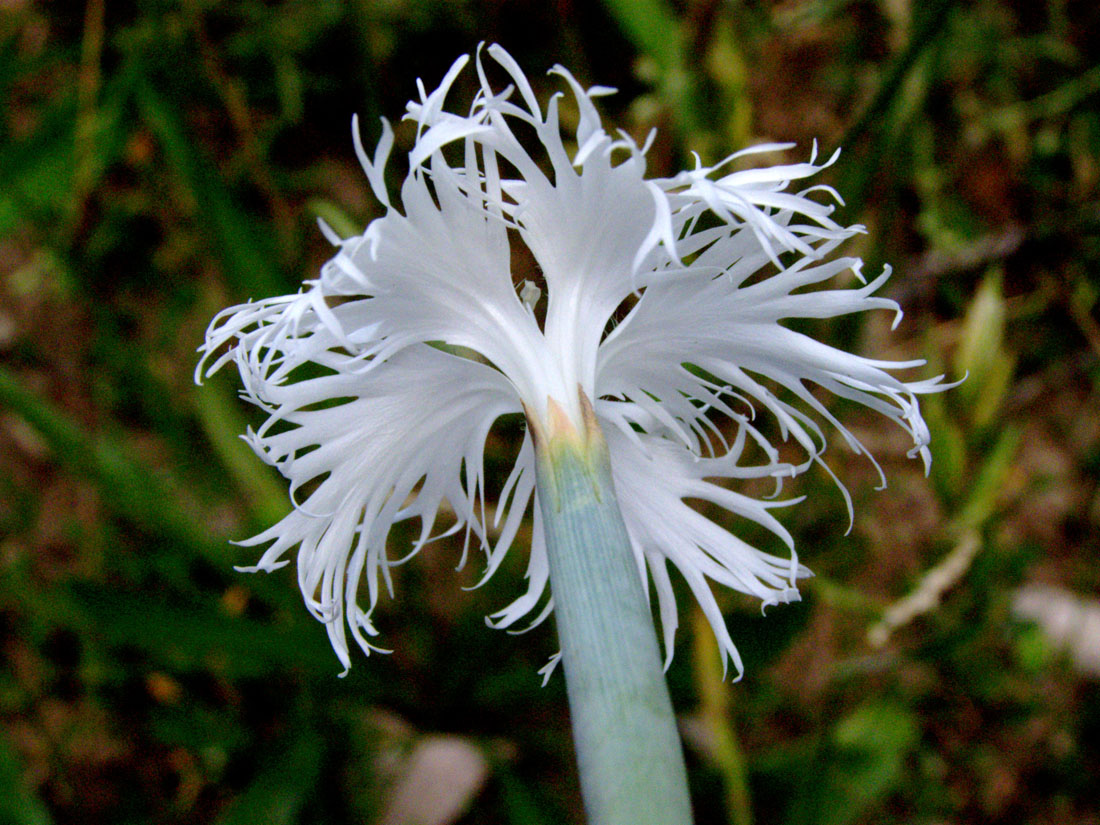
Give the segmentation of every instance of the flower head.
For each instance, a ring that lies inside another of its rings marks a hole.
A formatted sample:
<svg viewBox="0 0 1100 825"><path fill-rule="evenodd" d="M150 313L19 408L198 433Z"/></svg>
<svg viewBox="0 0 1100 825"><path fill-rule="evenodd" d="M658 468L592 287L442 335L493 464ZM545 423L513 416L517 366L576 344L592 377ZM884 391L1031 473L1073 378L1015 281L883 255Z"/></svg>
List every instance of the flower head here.
<svg viewBox="0 0 1100 825"><path fill-rule="evenodd" d="M787 191L836 159L730 172L729 163L741 155L787 149L790 145L763 145L668 178L645 178L646 147L604 130L593 101L611 89L583 87L561 66L554 67L577 108L576 130L563 135L560 93L541 106L524 73L504 49L490 45L488 53L513 83L500 91L489 84L481 51L474 62L480 89L465 115L445 109L445 98L469 57L457 60L438 88L407 105L417 131L399 201L391 198L383 173L395 139L387 122L373 157L364 150L354 123L355 148L384 214L358 236L344 240L325 230L339 251L300 292L232 307L215 318L207 334L199 376L235 360L248 398L270 416L246 437L259 455L287 477L295 507L282 521L243 544L268 546L253 570L277 570L295 547L301 591L345 667L350 667L348 631L365 653L376 649L371 615L392 570L430 541L444 499L456 514L447 534L461 529L487 556L486 580L499 566L537 492L531 437L521 443L491 524L486 515L483 458L487 434L499 416L524 411L539 425L555 405L580 427L583 398L591 399L609 448L613 477L640 575L653 577L668 662L678 616L667 564L682 574L713 626L722 650L741 672L741 662L711 591L711 581L757 597L766 605L798 599L796 582L810 573L797 560L791 536L771 511L792 501L760 500L724 487L722 479L791 478L821 460L825 421L858 453L863 446L809 389L811 384L880 412L904 428L927 466L929 437L916 396L946 387L940 380L904 383L889 372L924 363L875 361L823 344L780 323L785 320L833 317L873 309L901 310L875 293L890 273L863 283L859 259L826 257L863 227L842 227L831 218L836 192L823 186ZM547 552L536 505L526 593L489 619L498 628L549 615ZM782 557L755 548L684 502L694 498L764 526L788 547ZM513 282L512 250L524 244L537 263L546 292L545 313L536 304L539 288ZM391 557L386 538L394 522L419 518L419 539ZM757 426L762 413L777 422L780 438L800 448L801 458L786 462ZM861 280L856 288L822 287L847 271Z"/></svg>

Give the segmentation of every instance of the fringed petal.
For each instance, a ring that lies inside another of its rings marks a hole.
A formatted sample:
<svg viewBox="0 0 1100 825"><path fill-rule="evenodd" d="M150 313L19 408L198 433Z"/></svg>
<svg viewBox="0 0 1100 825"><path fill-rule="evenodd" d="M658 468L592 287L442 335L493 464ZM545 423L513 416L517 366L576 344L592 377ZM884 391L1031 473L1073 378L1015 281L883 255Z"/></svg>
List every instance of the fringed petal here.
<svg viewBox="0 0 1100 825"><path fill-rule="evenodd" d="M796 581L810 573L799 564L790 535L772 512L798 499L775 500L785 481L822 462L827 424L858 452L867 452L812 387L876 410L905 429L927 468L929 435L917 397L948 388L941 378L906 382L893 374L923 363L878 361L820 343L784 324L880 309L901 315L896 303L876 295L890 272L865 282L859 259L827 257L863 227L838 225L832 214L840 195L825 185L792 190L837 160L805 162L729 172L734 159L791 148L783 143L748 148L709 168L702 164L669 178L645 179L645 145L605 130L593 100L611 89L583 86L560 65L552 69L566 89L543 105L520 65L500 46L488 46L473 61L479 90L465 114L448 110L446 98L470 57L459 58L431 93L418 81L418 96L406 109L417 130L398 198L387 190L385 173L395 134L386 120L373 155L368 153L353 122L355 152L384 214L346 240L322 226L337 252L298 294L245 303L217 315L208 331L196 379L234 361L247 397L269 417L245 438L287 478L295 508L283 521L243 544L267 546L254 569L277 570L296 548L299 583L308 608L324 624L341 663L350 668L349 635L364 651L377 650L371 614L395 567L432 540L442 502L450 502L456 521L441 535L466 530L462 564L472 543L486 552L485 580L496 572L537 494L532 443L526 438L499 497L494 524L486 524L484 452L487 433L500 414L521 411L545 421L551 398L581 425L578 388L594 402L609 445L613 475L639 575L653 579L668 664L678 619L668 563L679 571L713 627L724 659L741 675L742 664L710 587L715 583L752 595L765 606L797 599ZM536 504L525 594L487 619L494 627L535 626L553 612L546 543ZM787 548L783 557L754 548L686 503L695 499L762 526ZM548 303L540 326L532 285L519 296L510 266L517 241L525 245L541 269ZM391 556L387 541L393 523L419 518L417 539ZM759 412L774 418L780 439L800 445L803 455L786 461L764 434ZM760 501L723 485L725 480L774 480L774 497ZM495 91L485 71L490 58L509 76L510 86ZM576 129L567 134L558 108L576 106ZM849 272L860 285L822 286Z"/></svg>
<svg viewBox="0 0 1100 825"><path fill-rule="evenodd" d="M433 526L445 499L454 510L458 526L465 526L496 565L514 534L518 517L508 513L503 541L494 547L479 504L485 485L482 457L487 431L499 415L520 411L513 389L498 371L426 346L409 347L366 373L341 373L264 387L264 396L272 412L271 420L249 439L257 453L289 479L292 491L311 490L281 522L242 544L271 544L254 569L273 570L285 563L285 555L296 547L299 581L308 609L327 625L333 646L345 667L349 667L347 628L364 651L378 649L367 637L375 634L370 618L383 586L389 587L389 568L409 558L432 539ZM394 522L419 518L421 534L397 560L387 553L387 538ZM521 516L526 508L532 485L521 480L511 500ZM360 590L366 590L365 607L360 605Z"/></svg>
<svg viewBox="0 0 1100 825"><path fill-rule="evenodd" d="M675 599L662 562L670 561L685 578L702 607L715 632L724 655L741 675L742 665L706 579L759 598L764 606L797 599L796 581L811 574L798 563L790 536L770 511L794 502L763 502L730 491L705 479L723 476L738 465L740 446L721 458L700 459L675 441L646 434L641 436L640 444L613 425L605 427L615 488L637 560L646 564L654 577L666 651L666 662L671 656L671 644L676 625ZM778 557L753 547L685 504L687 498L707 500L734 515L748 519L768 529L790 549L790 558ZM783 464L770 464L742 470L759 475L782 475L790 470Z"/></svg>

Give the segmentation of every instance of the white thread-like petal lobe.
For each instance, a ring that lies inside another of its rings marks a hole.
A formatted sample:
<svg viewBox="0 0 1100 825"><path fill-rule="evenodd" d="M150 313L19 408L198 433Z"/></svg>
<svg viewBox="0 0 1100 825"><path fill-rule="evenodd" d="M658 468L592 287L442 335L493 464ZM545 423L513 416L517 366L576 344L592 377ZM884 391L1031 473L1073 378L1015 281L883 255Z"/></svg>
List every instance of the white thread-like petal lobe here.
<svg viewBox="0 0 1100 825"><path fill-rule="evenodd" d="M836 427L855 451L865 452L848 430L807 389L807 383L819 385L838 395L855 400L897 421L913 437L915 450L922 451L928 443L928 431L916 413L916 395L946 388L934 383L902 383L887 370L919 367L923 362L884 362L861 357L821 343L778 324L779 320L831 317L873 309L897 310L896 303L872 296L886 275L860 288L791 294L791 290L821 282L857 265L856 259L840 259L784 270L749 287L742 287L720 275L710 278L681 278L650 286L629 315L606 340L600 350L599 381L603 392L625 397L654 412L670 398L696 399L714 406L714 380L773 411L798 442L814 453L816 436L783 401L749 374L767 379L787 389ZM683 368L686 363L709 373Z"/></svg>
<svg viewBox="0 0 1100 825"><path fill-rule="evenodd" d="M252 434L249 441L263 459L278 468L297 492L312 483L315 487L284 520L243 544L271 543L254 569L272 570L284 563L284 555L296 546L300 586L310 611L327 625L333 646L345 667L350 667L346 627L365 651L375 648L360 632L374 633L369 618L393 561L387 553L386 540L393 522L418 517L421 531L413 545L399 555L412 554L429 540L442 502L448 500L458 519L488 551L487 531L477 504L484 487L482 456L486 434L497 416L520 410L515 396L503 375L487 367L425 346L408 347L368 373L341 373L265 388L264 394L279 425ZM367 608L358 605L360 585L367 591ZM528 502L516 500L521 514Z"/></svg>
<svg viewBox="0 0 1100 825"><path fill-rule="evenodd" d="M605 427L609 447L615 488L637 559L646 562L654 576L660 615L665 626L666 665L670 660L676 601L664 568L665 560L670 561L685 578L712 625L722 651L741 676L742 663L706 579L758 598L765 605L797 600L796 580L811 574L798 563L789 534L769 511L793 502L763 502L732 492L706 479L727 476L738 467L741 450L738 443L722 458L699 459L682 446L664 438L642 435L641 446L624 435L616 426ZM749 519L768 529L790 548L791 558L778 557L754 548L688 506L684 498L707 500L733 515ZM744 469L761 476L784 474L789 468L776 464Z"/></svg>

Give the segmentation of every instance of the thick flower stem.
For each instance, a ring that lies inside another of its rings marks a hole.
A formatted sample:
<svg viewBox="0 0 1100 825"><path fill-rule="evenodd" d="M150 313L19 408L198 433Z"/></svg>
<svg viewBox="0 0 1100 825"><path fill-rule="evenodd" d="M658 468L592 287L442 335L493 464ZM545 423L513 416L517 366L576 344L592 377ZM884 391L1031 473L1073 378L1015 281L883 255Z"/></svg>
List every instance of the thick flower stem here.
<svg viewBox="0 0 1100 825"><path fill-rule="evenodd" d="M584 800L590 825L685 825L692 821L682 749L660 659L652 617L613 488L607 447L592 414L581 433L552 405L548 433L536 425L538 491L549 556L551 583Z"/></svg>

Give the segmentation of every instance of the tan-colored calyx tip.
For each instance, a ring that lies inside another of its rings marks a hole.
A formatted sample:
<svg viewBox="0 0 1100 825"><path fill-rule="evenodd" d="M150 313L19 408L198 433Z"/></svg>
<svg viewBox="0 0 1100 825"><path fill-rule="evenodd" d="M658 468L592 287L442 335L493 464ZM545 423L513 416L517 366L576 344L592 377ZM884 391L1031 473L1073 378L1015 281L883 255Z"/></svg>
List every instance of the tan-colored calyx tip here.
<svg viewBox="0 0 1100 825"><path fill-rule="evenodd" d="M602 442L603 438L593 406L583 389L578 384L578 396L583 428L579 431L577 425L558 401L552 397L547 396L547 406L546 421L542 420L531 408L524 404L524 410L536 449L544 448L552 442L572 443L583 449L592 446L594 442Z"/></svg>

